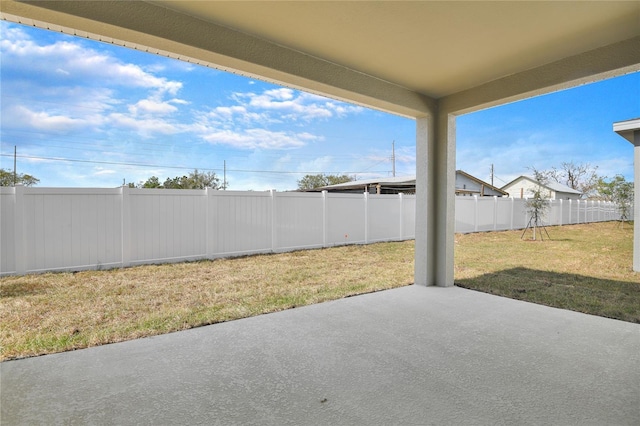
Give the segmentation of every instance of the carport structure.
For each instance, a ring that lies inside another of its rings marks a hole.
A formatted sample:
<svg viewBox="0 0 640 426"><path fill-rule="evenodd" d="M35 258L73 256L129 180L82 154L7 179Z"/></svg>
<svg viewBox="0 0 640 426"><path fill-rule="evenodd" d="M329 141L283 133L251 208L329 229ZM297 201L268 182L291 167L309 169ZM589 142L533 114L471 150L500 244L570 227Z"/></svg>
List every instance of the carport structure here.
<svg viewBox="0 0 640 426"><path fill-rule="evenodd" d="M454 265L455 121L457 115L640 70L640 2L634 1L575 2L317 2L99 1L31 1L1 1L2 18L164 55L253 77L416 119L417 201L415 284L453 286Z"/></svg>

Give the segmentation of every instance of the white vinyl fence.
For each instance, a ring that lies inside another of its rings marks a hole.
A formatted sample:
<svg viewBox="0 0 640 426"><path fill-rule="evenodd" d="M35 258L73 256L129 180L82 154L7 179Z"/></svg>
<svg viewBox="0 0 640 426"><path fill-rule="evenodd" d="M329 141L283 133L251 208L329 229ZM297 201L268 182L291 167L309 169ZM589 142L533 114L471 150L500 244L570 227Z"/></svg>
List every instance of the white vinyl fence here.
<svg viewBox="0 0 640 426"><path fill-rule="evenodd" d="M196 190L135 189L29 188L19 186L15 188L0 188L0 275L21 274L46 271L112 268L148 263L160 263L325 247L348 244L364 244L383 241L415 239L415 196L354 194ZM525 228L528 221L522 200L487 198L456 197L456 232L474 232ZM557 225L618 219L615 207L607 202L553 202L546 224Z"/></svg>
<svg viewBox="0 0 640 426"><path fill-rule="evenodd" d="M529 217L526 210L526 200L522 199L490 197L456 197L456 220L455 229L457 233L470 233L475 232L523 229L529 225ZM611 202L578 200L552 200L548 211L543 219L543 224L549 226L620 220L620 215L617 206Z"/></svg>
<svg viewBox="0 0 640 426"><path fill-rule="evenodd" d="M21 274L46 271L96 269L242 255L385 241L414 239L415 196L276 192L252 192L205 190L172 190L116 188L112 189L92 189L28 188L19 186L15 188L0 188L0 275Z"/></svg>

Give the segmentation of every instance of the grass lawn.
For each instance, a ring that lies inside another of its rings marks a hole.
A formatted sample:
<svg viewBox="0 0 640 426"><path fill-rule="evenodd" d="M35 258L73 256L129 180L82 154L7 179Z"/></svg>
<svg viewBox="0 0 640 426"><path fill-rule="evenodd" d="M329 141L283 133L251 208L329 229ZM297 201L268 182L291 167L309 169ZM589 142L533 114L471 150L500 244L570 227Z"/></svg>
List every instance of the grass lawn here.
<svg viewBox="0 0 640 426"><path fill-rule="evenodd" d="M456 235L455 281L458 286L530 302L631 322L640 323L640 273L632 272L633 226L626 223L621 227L617 221L591 224L556 227L547 227L550 239L532 241L530 231L521 239L522 231Z"/></svg>
<svg viewBox="0 0 640 426"><path fill-rule="evenodd" d="M413 241L345 247L177 264L154 265L112 270L47 274L0 278L0 328L2 360L64 351L159 334L411 284L413 280ZM613 222L547 228L552 240L538 241L520 240L521 231L456 235L455 278L459 286L562 308L640 323L640 275L631 271L633 230L627 223L623 229Z"/></svg>

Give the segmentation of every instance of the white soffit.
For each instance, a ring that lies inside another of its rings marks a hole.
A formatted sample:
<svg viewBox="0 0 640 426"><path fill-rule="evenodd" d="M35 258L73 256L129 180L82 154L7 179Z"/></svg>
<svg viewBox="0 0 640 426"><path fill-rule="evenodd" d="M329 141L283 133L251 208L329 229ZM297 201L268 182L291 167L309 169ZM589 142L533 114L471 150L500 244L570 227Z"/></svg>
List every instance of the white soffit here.
<svg viewBox="0 0 640 426"><path fill-rule="evenodd" d="M640 132L640 117L635 119L619 122L613 123L613 129L617 134L626 139L630 142L634 144L634 135L636 132Z"/></svg>
<svg viewBox="0 0 640 426"><path fill-rule="evenodd" d="M471 1L416 1L412 2L374 1L315 2L231 1L212 2L192 1L151 1L168 8L241 31L378 78L434 98L440 98L516 73L640 35L640 1L590 1L519 1L499 2Z"/></svg>

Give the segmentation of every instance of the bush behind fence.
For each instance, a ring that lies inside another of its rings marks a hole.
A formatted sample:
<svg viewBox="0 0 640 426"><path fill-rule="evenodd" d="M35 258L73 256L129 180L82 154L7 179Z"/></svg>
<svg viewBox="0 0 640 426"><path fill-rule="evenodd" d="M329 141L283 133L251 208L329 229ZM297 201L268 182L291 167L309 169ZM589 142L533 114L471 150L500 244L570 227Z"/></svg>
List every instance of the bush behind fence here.
<svg viewBox="0 0 640 426"><path fill-rule="evenodd" d="M169 190L120 188L108 189L61 188L18 188L0 188L0 275L20 274L49 271L111 268L150 263L161 263L326 247L339 245L415 239L415 196L355 194L197 190ZM525 228L528 221L523 200L494 198L456 197L456 232L462 233ZM610 203L599 202L553 201L545 225L558 225L613 220L618 219L616 207Z"/></svg>

